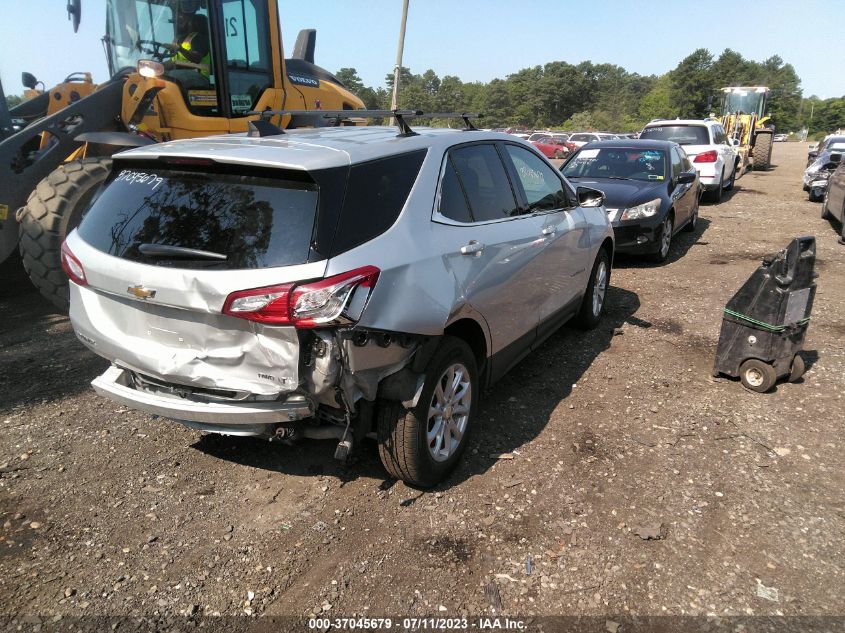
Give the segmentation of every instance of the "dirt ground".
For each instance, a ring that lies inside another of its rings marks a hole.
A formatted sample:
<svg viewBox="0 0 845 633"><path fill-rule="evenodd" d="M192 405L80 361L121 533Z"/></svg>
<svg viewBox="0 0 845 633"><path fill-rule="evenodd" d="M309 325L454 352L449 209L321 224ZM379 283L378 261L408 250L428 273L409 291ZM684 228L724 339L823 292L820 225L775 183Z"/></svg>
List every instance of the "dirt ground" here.
<svg viewBox="0 0 845 633"><path fill-rule="evenodd" d="M118 406L95 395L88 383L107 366L75 340L68 322L7 266L0 290L0 611L9 630L33 630L96 616L130 616L162 630L243 626L261 616L483 616L510 614L541 625L547 615L596 616L581 622L587 630L625 632L646 616L720 616L753 630L756 616L787 616L778 630L794 616L835 616L794 630L845 629L845 475L842 458L845 411L845 246L837 245L838 229L820 218L820 208L800 189L807 144L777 143L771 171L746 173L720 205L703 204L697 231L678 234L668 263L659 267L629 259L616 262L604 324L587 335L565 327L485 395L473 443L457 471L439 488L425 493L387 479L371 442L347 465L334 461L332 442L305 441L295 446L207 435ZM766 255L806 233L818 237L818 292L803 356L809 368L803 380L762 395L710 376L723 305ZM681 630L669 617L651 624L650 630ZM113 620L113 630L134 630L126 620Z"/></svg>

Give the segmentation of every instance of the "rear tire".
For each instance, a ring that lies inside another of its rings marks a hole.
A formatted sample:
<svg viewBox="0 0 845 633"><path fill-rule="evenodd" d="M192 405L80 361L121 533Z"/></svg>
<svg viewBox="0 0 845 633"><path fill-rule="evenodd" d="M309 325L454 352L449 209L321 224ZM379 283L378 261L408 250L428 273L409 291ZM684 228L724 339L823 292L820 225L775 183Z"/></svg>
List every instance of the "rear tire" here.
<svg viewBox="0 0 845 633"><path fill-rule="evenodd" d="M830 219L832 216L828 208L828 190L826 190L821 209L821 219L826 220Z"/></svg>
<svg viewBox="0 0 845 633"><path fill-rule="evenodd" d="M379 454L384 467L390 475L410 485L427 488L436 485L454 468L467 444L475 419L478 399L481 392L475 357L469 346L461 339L446 335L426 368L424 385L417 406L408 410L398 401L380 401L377 411L377 425ZM451 374L459 384L455 389L450 383Z"/></svg>
<svg viewBox="0 0 845 633"><path fill-rule="evenodd" d="M770 166L770 160L772 149L772 134L768 133L757 133L753 151L753 166L755 170L767 170Z"/></svg>
<svg viewBox="0 0 845 633"><path fill-rule="evenodd" d="M20 220L20 249L24 267L33 283L45 297L64 313L68 312L69 298L68 278L61 267L61 245L67 235L78 225L87 206L100 185L108 176L111 166L111 158L98 157L72 161L61 165L40 182L30 195Z"/></svg>
<svg viewBox="0 0 845 633"><path fill-rule="evenodd" d="M708 192L708 199L711 203L715 204L719 204L721 202L723 191L724 171L723 171L718 185L717 187Z"/></svg>
<svg viewBox="0 0 845 633"><path fill-rule="evenodd" d="M700 203L699 199L696 199L695 203L695 207L692 215L690 219L684 227L683 231L690 232L694 232L696 228L699 215Z"/></svg>
<svg viewBox="0 0 845 633"><path fill-rule="evenodd" d="M735 164L733 169L731 177L728 183L724 187L724 191L729 191L733 190L736 178L736 172L737 168Z"/></svg>
<svg viewBox="0 0 845 633"><path fill-rule="evenodd" d="M760 393L764 393L770 390L776 382L777 376L773 366L758 359L748 359L741 364L740 369L740 378L744 387L752 391Z"/></svg>
<svg viewBox="0 0 845 633"><path fill-rule="evenodd" d="M601 320L604 308L611 272L610 258L606 249L600 248L592 269L590 279L586 288L579 311L573 322L576 327L586 330L595 328Z"/></svg>

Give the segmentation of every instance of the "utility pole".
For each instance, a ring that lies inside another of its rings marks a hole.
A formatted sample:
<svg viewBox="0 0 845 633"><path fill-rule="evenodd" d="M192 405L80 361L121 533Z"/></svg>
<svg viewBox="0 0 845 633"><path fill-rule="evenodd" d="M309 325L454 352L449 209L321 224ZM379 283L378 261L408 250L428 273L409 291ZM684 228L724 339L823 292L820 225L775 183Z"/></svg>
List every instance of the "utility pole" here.
<svg viewBox="0 0 845 633"><path fill-rule="evenodd" d="M394 69L394 78L391 105L391 110L397 109L397 105L399 85L403 54L409 0L403 0L403 7L399 38L397 51L396 62ZM391 118L391 124L395 123Z"/></svg>

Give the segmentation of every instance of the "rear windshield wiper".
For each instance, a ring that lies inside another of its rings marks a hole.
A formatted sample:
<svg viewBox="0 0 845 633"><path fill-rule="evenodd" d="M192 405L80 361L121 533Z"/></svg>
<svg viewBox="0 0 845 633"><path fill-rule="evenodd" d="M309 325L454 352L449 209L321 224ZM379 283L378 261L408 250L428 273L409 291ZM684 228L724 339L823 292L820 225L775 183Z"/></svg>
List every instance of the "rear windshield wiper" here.
<svg viewBox="0 0 845 633"><path fill-rule="evenodd" d="M178 246L159 244L144 243L137 248L141 254L150 257L167 257L193 259L205 259L218 260L222 261L227 260L227 255L219 253Z"/></svg>

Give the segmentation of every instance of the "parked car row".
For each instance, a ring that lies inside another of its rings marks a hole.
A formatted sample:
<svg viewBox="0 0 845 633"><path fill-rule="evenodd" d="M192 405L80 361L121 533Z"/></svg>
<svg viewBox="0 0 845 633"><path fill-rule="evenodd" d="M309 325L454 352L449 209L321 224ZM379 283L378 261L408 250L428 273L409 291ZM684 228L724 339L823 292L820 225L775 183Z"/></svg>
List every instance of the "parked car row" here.
<svg viewBox="0 0 845 633"><path fill-rule="evenodd" d="M840 233L839 243L845 244L845 163L841 160L845 150L845 136L832 134L827 136L819 144L810 144L807 160L807 167L803 176L803 188L808 194L810 201L822 201L821 217L839 223L838 229Z"/></svg>

